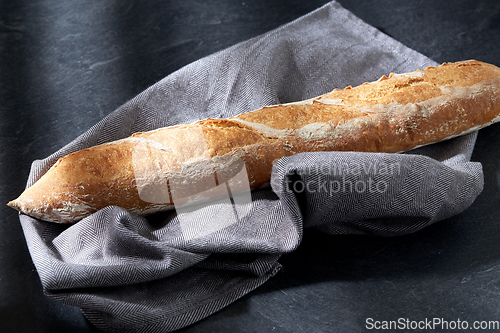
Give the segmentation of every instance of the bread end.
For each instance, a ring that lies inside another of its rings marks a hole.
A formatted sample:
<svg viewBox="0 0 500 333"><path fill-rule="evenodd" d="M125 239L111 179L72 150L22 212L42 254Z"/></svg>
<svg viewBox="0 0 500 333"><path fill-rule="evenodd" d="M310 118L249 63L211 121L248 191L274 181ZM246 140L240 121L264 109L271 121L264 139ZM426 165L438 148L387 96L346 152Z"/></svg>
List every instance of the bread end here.
<svg viewBox="0 0 500 333"><path fill-rule="evenodd" d="M8 206L19 211L19 208L17 203L17 199L15 200L10 201L7 203L7 207Z"/></svg>

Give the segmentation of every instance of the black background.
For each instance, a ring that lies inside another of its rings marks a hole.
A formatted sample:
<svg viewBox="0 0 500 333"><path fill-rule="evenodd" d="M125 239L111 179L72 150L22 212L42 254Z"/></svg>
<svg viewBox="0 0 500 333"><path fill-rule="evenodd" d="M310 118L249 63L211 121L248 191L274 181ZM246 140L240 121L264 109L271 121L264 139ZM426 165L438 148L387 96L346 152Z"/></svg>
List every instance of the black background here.
<svg viewBox="0 0 500 333"><path fill-rule="evenodd" d="M77 309L53 301L44 296L38 276L30 258L16 212L3 204L22 193L33 160L46 157L75 138L116 108L162 78L193 61L289 22L323 5L328 1L279 0L159 1L103 0L99 1L42 0L7 1L0 1L0 220L0 332L97 332ZM412 235L392 238L329 236L312 231L306 233L299 249L281 259L284 270L260 288L212 316L180 331L185 332L349 332L367 331L365 320L421 320L439 318L448 321L500 321L500 151L496 143L500 138L500 124L480 131L473 159L484 164L485 190L469 209L460 215L438 223ZM500 66L500 1L338 0L343 6L371 25L438 62L476 59Z"/></svg>

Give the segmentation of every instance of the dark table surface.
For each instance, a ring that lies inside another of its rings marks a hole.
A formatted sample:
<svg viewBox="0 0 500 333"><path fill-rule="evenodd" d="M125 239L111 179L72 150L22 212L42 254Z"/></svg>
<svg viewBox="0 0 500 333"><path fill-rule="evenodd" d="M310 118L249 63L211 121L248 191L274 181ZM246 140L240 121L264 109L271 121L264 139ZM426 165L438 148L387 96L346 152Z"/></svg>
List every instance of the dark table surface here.
<svg viewBox="0 0 500 333"><path fill-rule="evenodd" d="M0 1L0 185L0 203L5 203L23 191L32 160L46 157L69 142L116 108L162 78L190 62L282 25L323 5L328 1L245 0L119 1L110 0L81 2L65 0ZM483 163L485 182L484 191L469 209L459 215L407 236L387 238L324 235L314 231L306 232L299 248L281 259L284 270L261 287L214 315L180 331L185 332L346 332L369 331L370 319L382 321L448 321L450 326L467 322L470 328L474 322L500 321L500 150L496 144L500 139L500 124L480 131L472 160ZM500 66L500 1L468 1L386 0L382 1L338 0L343 6L365 21L410 47L439 62L476 59ZM0 332L97 332L78 309L58 303L44 296L39 278L31 260L16 212L2 204L0 210Z"/></svg>

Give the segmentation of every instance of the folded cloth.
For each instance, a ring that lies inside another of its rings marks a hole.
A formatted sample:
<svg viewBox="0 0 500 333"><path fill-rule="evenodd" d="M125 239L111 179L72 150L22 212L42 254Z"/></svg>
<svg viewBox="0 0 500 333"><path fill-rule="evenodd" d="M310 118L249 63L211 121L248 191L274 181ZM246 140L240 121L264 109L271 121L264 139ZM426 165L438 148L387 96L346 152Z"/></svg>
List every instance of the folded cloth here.
<svg viewBox="0 0 500 333"><path fill-rule="evenodd" d="M477 133L414 150L403 154L344 152L306 153L283 158L274 165L273 186L290 218L303 223L304 228L313 227L332 234L372 234L384 236L393 236L411 233L435 222L456 215L471 205L483 188L482 164L469 162L476 138Z"/></svg>
<svg viewBox="0 0 500 333"><path fill-rule="evenodd" d="M118 207L107 207L71 226L48 223L24 215L20 218L30 252L46 294L66 304L77 306L96 327L108 332L169 332L193 323L219 310L265 282L280 270L279 256L294 250L300 243L304 229L315 227L331 233L368 233L388 236L408 233L462 211L469 206L482 189L482 165L469 162L476 135L472 135L418 149L406 154L377 154L342 152L306 153L282 159L275 164L270 188L253 191L249 208L235 220L228 219L232 202L200 207L177 214L173 211L143 218ZM307 99L347 85L354 86L392 72L406 72L436 64L431 60L396 41L360 20L334 1L311 13L277 29L197 61L168 76L119 108L68 145L47 158L33 163L27 186L32 184L60 157L77 150L128 136L133 133L210 117L228 117L269 105ZM201 234L186 234L184 227L200 221L210 222Z"/></svg>

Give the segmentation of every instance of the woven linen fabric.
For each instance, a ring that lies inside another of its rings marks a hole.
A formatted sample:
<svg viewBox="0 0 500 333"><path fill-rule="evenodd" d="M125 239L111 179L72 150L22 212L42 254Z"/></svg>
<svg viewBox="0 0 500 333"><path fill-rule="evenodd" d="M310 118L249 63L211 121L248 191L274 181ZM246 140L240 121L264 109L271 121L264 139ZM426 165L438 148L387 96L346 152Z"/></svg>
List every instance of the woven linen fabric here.
<svg viewBox="0 0 500 333"><path fill-rule="evenodd" d="M469 162L476 136L472 135L418 149L405 154L376 154L340 152L301 154L280 160L275 165L270 188L252 192L250 208L236 220L229 219L233 202L221 202L177 214L173 211L142 217L118 207L107 207L73 225L58 225L19 215L28 246L46 295L67 304L77 306L96 327L109 332L169 332L193 323L219 310L264 283L280 270L279 256L298 247L305 229L312 227L331 233L368 233L388 236L413 232L429 224L456 214L468 207L482 189L482 165ZM31 185L60 157L77 150L126 137L134 133L210 117L216 118L232 116L268 105L303 100L349 85L354 86L392 72L402 73L437 64L426 57L408 48L360 20L334 1L309 14L274 30L197 61L168 76L116 110L65 147L45 159L33 163L27 186ZM183 225L197 225L201 220L206 228L199 234L186 234Z"/></svg>
<svg viewBox="0 0 500 333"><path fill-rule="evenodd" d="M281 199L290 217L295 220L302 221L304 228L313 227L332 234L368 234L384 236L393 236L411 233L435 222L456 215L471 205L483 189L483 177L481 164L469 162L476 138L477 133L417 149L401 154L342 152L305 153L283 158L274 165L273 176L273 188Z"/></svg>

